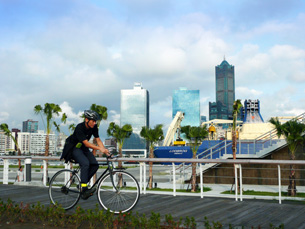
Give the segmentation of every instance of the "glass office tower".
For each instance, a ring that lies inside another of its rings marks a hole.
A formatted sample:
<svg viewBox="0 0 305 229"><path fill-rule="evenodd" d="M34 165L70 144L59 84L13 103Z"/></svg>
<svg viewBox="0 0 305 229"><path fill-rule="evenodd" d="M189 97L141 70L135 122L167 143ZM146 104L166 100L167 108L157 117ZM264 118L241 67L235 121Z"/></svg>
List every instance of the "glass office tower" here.
<svg viewBox="0 0 305 229"><path fill-rule="evenodd" d="M147 145L145 140L140 136L140 132L143 126L149 127L149 94L147 90L143 88L141 83L135 83L133 89L129 89L121 90L121 110L120 121L121 127L126 124L131 124L133 129L133 133L129 138L125 140L123 147L123 154L127 155L142 156L146 156L147 150Z"/></svg>
<svg viewBox="0 0 305 229"><path fill-rule="evenodd" d="M209 120L218 119L233 119L232 113L233 111L233 104L235 100L235 79L234 66L231 65L224 59L221 64L215 67L216 75L216 102L212 103L211 101L209 104Z"/></svg>
<svg viewBox="0 0 305 229"><path fill-rule="evenodd" d="M30 119L26 120L28 121L23 121L23 125L22 132L35 133L39 132L38 131L38 121L34 121Z"/></svg>
<svg viewBox="0 0 305 229"><path fill-rule="evenodd" d="M199 126L200 124L200 101L199 90L188 90L185 88L181 88L178 90L174 90L173 94L172 105L172 112L173 110L172 117L174 118L177 112L180 111L184 113L184 118L181 123L181 126L188 126L186 125L195 126Z"/></svg>

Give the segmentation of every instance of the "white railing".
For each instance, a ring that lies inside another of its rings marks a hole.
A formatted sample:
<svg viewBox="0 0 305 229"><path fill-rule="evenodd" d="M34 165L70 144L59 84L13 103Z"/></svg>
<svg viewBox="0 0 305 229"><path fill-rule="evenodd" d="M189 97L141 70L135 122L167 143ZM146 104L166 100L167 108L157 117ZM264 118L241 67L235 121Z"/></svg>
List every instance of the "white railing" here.
<svg viewBox="0 0 305 229"><path fill-rule="evenodd" d="M118 158L112 160L115 162L121 161L124 162L132 161L140 164L139 168L139 172L140 176L139 182L141 189L142 195L147 193L146 187L147 181L146 167L148 162L165 163L172 163L172 188L173 190L172 195L175 196L177 195L176 184L177 186L176 177L176 167L179 167L174 163L196 163L199 165L200 173L200 185L199 183L200 191L200 197L202 198L205 196L203 190L203 172L202 168L204 163L229 164L233 164L235 173L235 181L240 180L240 190L243 190L243 184L242 165L247 164L261 164L276 165L278 169L278 186L279 194L278 199L280 204L282 200L281 191L282 186L281 183L281 165L305 165L305 161L299 160L271 160L239 159L234 160L232 159L195 159L153 158ZM2 156L3 162L3 184L8 184L9 168L9 160L14 159L21 159L23 162L29 159L28 157L22 157L14 156L16 157ZM47 179L46 166L48 161L58 161L60 157L32 157L31 160L39 160L44 162L42 163L43 169L43 175L42 184L47 187ZM244 197L241 191L239 195L235 191L235 200L238 201L238 198L241 202ZM105 161L105 158L97 158L98 161ZM218 197L222 195L217 194ZM239 169L239 175L237 174ZM256 195L255 198L259 198ZM194 195L199 195L197 194L191 194Z"/></svg>

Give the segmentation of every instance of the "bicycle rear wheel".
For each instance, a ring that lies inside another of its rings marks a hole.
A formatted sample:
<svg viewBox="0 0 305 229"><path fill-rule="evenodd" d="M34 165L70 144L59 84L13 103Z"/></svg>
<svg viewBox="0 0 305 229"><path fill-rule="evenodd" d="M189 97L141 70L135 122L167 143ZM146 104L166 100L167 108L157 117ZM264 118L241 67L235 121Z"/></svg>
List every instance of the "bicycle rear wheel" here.
<svg viewBox="0 0 305 229"><path fill-rule="evenodd" d="M115 189L112 183L110 173L105 175L101 180L98 185L98 200L101 205L105 210L109 210L112 212L117 214L121 212L123 213L129 211L137 204L140 194L140 189L137 180L130 174L124 171L115 171L111 173L113 177L113 182L116 188Z"/></svg>
<svg viewBox="0 0 305 229"><path fill-rule="evenodd" d="M78 175L78 174L71 170L65 169L57 172L52 178L49 185L49 197L53 205L59 205L66 210L73 208L76 205L80 198L80 179Z"/></svg>

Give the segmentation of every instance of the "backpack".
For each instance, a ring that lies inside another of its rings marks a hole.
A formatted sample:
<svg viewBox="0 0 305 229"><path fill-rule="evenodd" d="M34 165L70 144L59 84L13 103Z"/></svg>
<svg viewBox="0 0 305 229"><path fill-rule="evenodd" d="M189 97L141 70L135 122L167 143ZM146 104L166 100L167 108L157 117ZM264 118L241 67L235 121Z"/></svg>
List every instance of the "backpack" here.
<svg viewBox="0 0 305 229"><path fill-rule="evenodd" d="M60 160L64 159L65 161L65 163L72 162L72 154L73 150L76 145L77 144L73 143L72 139L72 135L70 136L66 139L64 147Z"/></svg>

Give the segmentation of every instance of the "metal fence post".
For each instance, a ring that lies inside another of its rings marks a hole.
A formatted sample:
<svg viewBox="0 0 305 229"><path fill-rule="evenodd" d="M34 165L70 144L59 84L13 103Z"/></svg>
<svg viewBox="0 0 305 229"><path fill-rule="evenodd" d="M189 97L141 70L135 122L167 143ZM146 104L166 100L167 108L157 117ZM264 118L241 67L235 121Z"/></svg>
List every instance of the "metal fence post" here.
<svg viewBox="0 0 305 229"><path fill-rule="evenodd" d="M26 158L25 161L25 181L27 182L31 182L31 166L32 160L29 156L29 158Z"/></svg>
<svg viewBox="0 0 305 229"><path fill-rule="evenodd" d="M243 201L242 190L243 192L242 186L243 182L242 184L242 168L241 164L239 164L240 174L240 201Z"/></svg>
<svg viewBox="0 0 305 229"><path fill-rule="evenodd" d="M280 165L278 165L278 176L279 190L279 204L281 204L281 174Z"/></svg>
<svg viewBox="0 0 305 229"><path fill-rule="evenodd" d="M238 192L237 187L238 183L237 180L238 182L238 178L237 169L238 165L234 164L235 178L235 200L238 201Z"/></svg>
<svg viewBox="0 0 305 229"><path fill-rule="evenodd" d="M8 178L9 172L8 173L9 168L9 163L8 159L4 159L3 162L3 184L8 184L8 179L9 177Z"/></svg>
<svg viewBox="0 0 305 229"><path fill-rule="evenodd" d="M201 194L201 198L203 198L203 176L202 163L198 164L200 165L200 186Z"/></svg>
<svg viewBox="0 0 305 229"><path fill-rule="evenodd" d="M70 177L69 178L70 174L69 173L65 173L65 181L63 182L67 183L69 181ZM66 163L65 163L64 167L65 165L65 169L70 169L70 162Z"/></svg>
<svg viewBox="0 0 305 229"><path fill-rule="evenodd" d="M176 179L175 178L176 174L175 167L175 163L172 163L173 173L173 196L176 196Z"/></svg>
<svg viewBox="0 0 305 229"><path fill-rule="evenodd" d="M43 185L46 186L47 186L47 160L43 160Z"/></svg>
<svg viewBox="0 0 305 229"><path fill-rule="evenodd" d="M143 175L144 173L143 178L144 189L143 193L146 194L146 163L144 163L143 166Z"/></svg>
<svg viewBox="0 0 305 229"><path fill-rule="evenodd" d="M139 166L140 172L140 192L142 195L143 191L143 182L142 181L143 177L142 179L143 175L143 163L142 162L138 163L140 164L140 168Z"/></svg>

